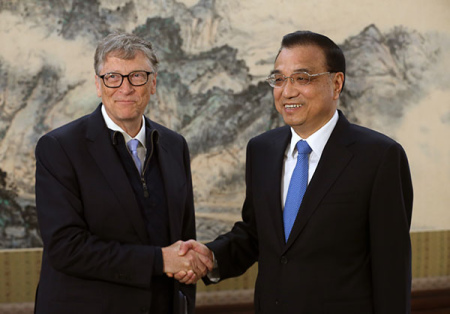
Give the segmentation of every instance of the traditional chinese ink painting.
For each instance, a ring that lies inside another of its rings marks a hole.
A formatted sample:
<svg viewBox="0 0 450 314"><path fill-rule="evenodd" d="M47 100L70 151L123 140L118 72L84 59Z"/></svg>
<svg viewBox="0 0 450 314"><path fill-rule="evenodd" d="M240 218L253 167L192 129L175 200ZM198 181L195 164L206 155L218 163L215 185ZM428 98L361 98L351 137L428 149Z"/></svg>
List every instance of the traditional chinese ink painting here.
<svg viewBox="0 0 450 314"><path fill-rule="evenodd" d="M270 1L248 0L150 0L146 1L88 0L0 0L0 239L0 248L36 247L42 245L38 232L34 196L34 148L39 137L54 128L93 111L100 101L96 94L94 82L93 55L98 40L112 31L121 30L135 33L153 42L161 62L157 82L157 93L151 99L147 112L148 117L186 136L190 149L195 199L198 239L209 240L229 229L238 220L245 193L244 173L246 145L249 139L265 131L284 124L273 107L272 90L264 80L270 72L283 35L298 30L310 30L327 35L342 47L347 59L347 82L339 106L351 121L383 132L401 143L409 156L415 191L415 198L412 230L450 229L449 203L450 169L450 27L450 4L444 0L416 1L341 1L338 7L335 1L314 1L280 0Z"/></svg>

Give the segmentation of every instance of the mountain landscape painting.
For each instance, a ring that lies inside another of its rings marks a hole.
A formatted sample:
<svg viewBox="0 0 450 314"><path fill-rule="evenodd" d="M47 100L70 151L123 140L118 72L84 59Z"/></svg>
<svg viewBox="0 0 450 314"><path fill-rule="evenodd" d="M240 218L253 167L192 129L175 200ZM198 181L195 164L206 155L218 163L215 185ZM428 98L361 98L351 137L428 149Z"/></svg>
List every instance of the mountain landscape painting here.
<svg viewBox="0 0 450 314"><path fill-rule="evenodd" d="M395 6L388 0L378 1L376 10L368 0L360 2L343 1L338 10L332 10L334 4L329 0L314 4L304 4L295 0L260 1L256 0L149 0L145 1L91 0L0 0L0 209L0 248L21 248L42 246L37 225L34 196L35 148L38 139L47 132L94 110L99 103L94 84L93 55L98 41L115 30L131 32L151 41L161 62L158 73L157 92L151 99L146 114L152 119L182 134L186 139L190 149L195 201L198 240L207 241L228 230L239 219L245 192L244 174L246 145L253 136L284 124L273 105L272 88L264 81L271 69L283 35L301 29L307 29L327 35L342 48L347 60L347 76L339 107L351 121L387 134L402 144L409 158L415 193L412 231L450 229L449 193L450 179L450 39L450 2L437 0L428 1L424 8L419 1L401 1Z"/></svg>

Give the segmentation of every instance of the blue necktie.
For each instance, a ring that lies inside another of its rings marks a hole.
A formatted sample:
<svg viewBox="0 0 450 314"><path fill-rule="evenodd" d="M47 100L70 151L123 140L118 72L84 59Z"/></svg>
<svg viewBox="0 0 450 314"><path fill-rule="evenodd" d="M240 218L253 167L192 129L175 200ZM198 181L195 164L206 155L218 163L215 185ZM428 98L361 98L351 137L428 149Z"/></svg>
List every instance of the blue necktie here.
<svg viewBox="0 0 450 314"><path fill-rule="evenodd" d="M286 243L288 239L295 220L308 184L308 165L309 155L312 150L306 141L301 140L296 143L298 153L297 162L290 181L283 214L285 234Z"/></svg>
<svg viewBox="0 0 450 314"><path fill-rule="evenodd" d="M141 174L142 164L137 152L137 148L139 144L139 141L136 139L131 139L127 144L128 149L130 150L133 160L140 174Z"/></svg>

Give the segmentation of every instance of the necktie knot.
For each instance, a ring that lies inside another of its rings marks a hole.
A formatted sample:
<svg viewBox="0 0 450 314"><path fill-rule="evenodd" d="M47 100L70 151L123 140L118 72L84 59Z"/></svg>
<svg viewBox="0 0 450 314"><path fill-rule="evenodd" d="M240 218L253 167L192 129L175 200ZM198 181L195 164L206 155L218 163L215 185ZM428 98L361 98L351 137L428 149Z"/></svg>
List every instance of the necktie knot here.
<svg viewBox="0 0 450 314"><path fill-rule="evenodd" d="M296 146L299 154L310 154L312 150L311 148L306 141L302 140L301 140L299 141L298 141Z"/></svg>
<svg viewBox="0 0 450 314"><path fill-rule="evenodd" d="M137 148L139 144L139 141L136 139L130 139L132 140L128 141L127 145L130 151L130 152L134 153L132 152L137 152Z"/></svg>
<svg viewBox="0 0 450 314"><path fill-rule="evenodd" d="M137 151L137 148L139 144L139 141L136 139L131 139L131 140L127 142L127 146L131 153L132 157L137 169L138 169L139 173L141 173L142 169L142 164Z"/></svg>

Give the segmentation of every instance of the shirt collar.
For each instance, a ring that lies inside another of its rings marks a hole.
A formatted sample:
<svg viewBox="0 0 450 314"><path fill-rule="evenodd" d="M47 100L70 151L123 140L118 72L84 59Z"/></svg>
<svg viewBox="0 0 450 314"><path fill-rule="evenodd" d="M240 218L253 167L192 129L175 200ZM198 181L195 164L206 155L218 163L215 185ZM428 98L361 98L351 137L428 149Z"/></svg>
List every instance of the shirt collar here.
<svg viewBox="0 0 450 314"><path fill-rule="evenodd" d="M306 139L307 143L311 147L312 151L320 157L326 144L333 130L337 123L338 119L338 114L337 109L333 116L327 123L314 133ZM303 139L296 133L291 126L291 132L292 134L291 139L290 146L287 152L287 156L293 158L296 152L295 148L298 141Z"/></svg>
<svg viewBox="0 0 450 314"><path fill-rule="evenodd" d="M111 119L107 113L105 108L103 104L101 108L102 115L106 124L108 128L114 131L117 131L123 134L126 143L132 139L134 139L127 133ZM133 138L138 140L144 148L146 148L145 141L146 137L145 128L145 119L143 115L142 118L142 125L139 133Z"/></svg>

